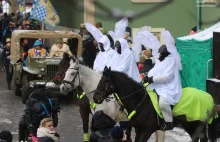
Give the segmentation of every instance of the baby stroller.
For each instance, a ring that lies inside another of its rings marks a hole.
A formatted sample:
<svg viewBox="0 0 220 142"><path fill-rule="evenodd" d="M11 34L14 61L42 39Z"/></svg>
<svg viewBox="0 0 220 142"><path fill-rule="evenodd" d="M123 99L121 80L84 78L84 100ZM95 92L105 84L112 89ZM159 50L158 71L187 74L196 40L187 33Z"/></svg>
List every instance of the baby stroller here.
<svg viewBox="0 0 220 142"><path fill-rule="evenodd" d="M52 118L54 127L57 127L58 123L58 114L60 111L60 107L57 99L54 95L51 90L45 89L40 89L31 93L29 98L26 102L26 107L24 111L24 115L21 118L19 124L19 142L24 141L32 142L32 137L36 136L37 130L40 124L40 121L44 118Z"/></svg>

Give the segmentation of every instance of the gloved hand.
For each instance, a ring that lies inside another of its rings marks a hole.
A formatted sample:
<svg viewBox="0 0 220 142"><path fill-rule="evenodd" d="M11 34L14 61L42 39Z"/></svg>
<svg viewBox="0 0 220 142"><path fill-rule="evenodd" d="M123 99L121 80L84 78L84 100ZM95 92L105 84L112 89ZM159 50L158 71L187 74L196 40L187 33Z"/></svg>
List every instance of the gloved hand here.
<svg viewBox="0 0 220 142"><path fill-rule="evenodd" d="M146 76L144 79L144 83L149 83L149 84L153 83L153 76L151 77Z"/></svg>
<svg viewBox="0 0 220 142"><path fill-rule="evenodd" d="M7 59L10 59L10 56L7 56Z"/></svg>

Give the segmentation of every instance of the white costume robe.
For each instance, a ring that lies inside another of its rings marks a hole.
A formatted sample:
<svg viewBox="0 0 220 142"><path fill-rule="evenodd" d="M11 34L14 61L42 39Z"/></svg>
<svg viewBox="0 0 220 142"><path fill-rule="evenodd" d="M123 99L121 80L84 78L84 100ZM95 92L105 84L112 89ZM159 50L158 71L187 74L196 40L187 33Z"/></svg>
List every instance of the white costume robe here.
<svg viewBox="0 0 220 142"><path fill-rule="evenodd" d="M100 52L99 53L96 57L95 61L94 62L93 70L94 70L99 73L102 74L103 70L104 72L104 67L107 66L109 67L108 63L109 63L112 58L113 55L115 51L110 47L110 42L107 36L103 36L98 42L103 44L104 46L104 50L106 51L102 52L101 51L100 46L99 48Z"/></svg>
<svg viewBox="0 0 220 142"><path fill-rule="evenodd" d="M125 73L131 78L136 81L140 83L141 81L141 80L137 66L135 60L133 53L130 49L128 44L126 40L122 38L118 40L120 42L121 46L121 54L115 53L114 52L114 56L112 60L109 64L110 65L112 70Z"/></svg>
<svg viewBox="0 0 220 142"><path fill-rule="evenodd" d="M162 96L169 104L174 105L178 102L182 94L182 90L180 78L179 74L179 70L175 59L173 56L170 55L167 57L161 62L160 61L156 63L156 65L152 68L148 74L148 77L152 77L153 75L153 83L148 86L148 88L153 89L155 89L159 96Z"/></svg>

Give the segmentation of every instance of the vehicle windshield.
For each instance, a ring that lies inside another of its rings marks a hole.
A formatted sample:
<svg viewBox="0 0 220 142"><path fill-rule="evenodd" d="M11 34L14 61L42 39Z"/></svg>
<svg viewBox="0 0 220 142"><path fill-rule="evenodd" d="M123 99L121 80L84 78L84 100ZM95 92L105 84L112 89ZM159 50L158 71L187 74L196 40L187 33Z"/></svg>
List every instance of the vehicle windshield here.
<svg viewBox="0 0 220 142"><path fill-rule="evenodd" d="M68 53L70 56L74 55L74 51L70 49L74 49L74 47L77 47L76 42L74 46L74 44L72 41L72 39L63 38L55 39L36 39L26 38L22 38L20 41L20 51L21 59L23 59L24 63L25 66L29 66L32 58L62 58L64 53Z"/></svg>

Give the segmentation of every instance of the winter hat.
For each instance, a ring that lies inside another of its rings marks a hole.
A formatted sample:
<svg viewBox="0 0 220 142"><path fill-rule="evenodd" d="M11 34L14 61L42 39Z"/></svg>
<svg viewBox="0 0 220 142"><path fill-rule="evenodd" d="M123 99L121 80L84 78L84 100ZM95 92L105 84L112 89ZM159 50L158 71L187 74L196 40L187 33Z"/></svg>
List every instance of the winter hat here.
<svg viewBox="0 0 220 142"><path fill-rule="evenodd" d="M56 42L56 44L62 44L63 43L62 39L58 39Z"/></svg>
<svg viewBox="0 0 220 142"><path fill-rule="evenodd" d="M118 126L117 126L113 128L112 127L111 133L111 137L115 140L122 140L124 135L123 129Z"/></svg>
<svg viewBox="0 0 220 142"><path fill-rule="evenodd" d="M35 47L43 44L42 43L42 42L38 40L36 40L33 46Z"/></svg>
<svg viewBox="0 0 220 142"><path fill-rule="evenodd" d="M0 134L0 139L3 140L7 141L8 142L12 142L13 137L11 133L12 132L6 131L1 131Z"/></svg>

